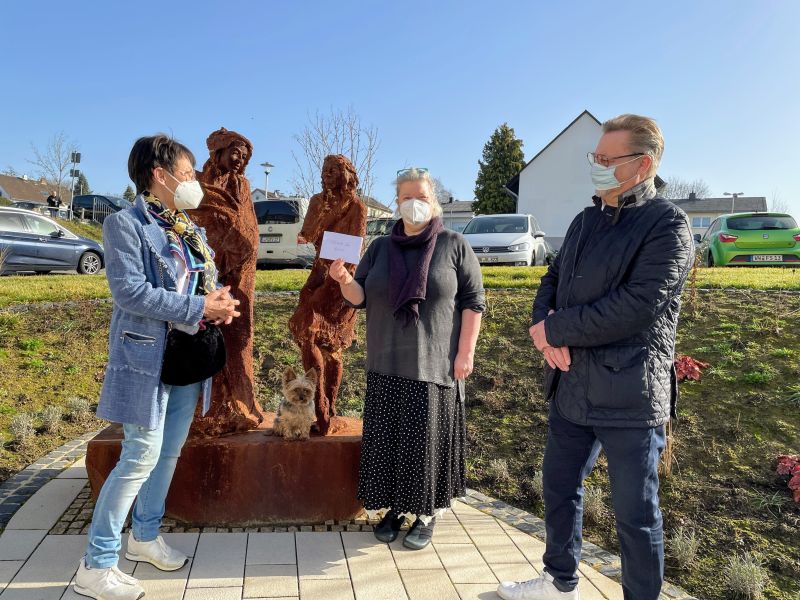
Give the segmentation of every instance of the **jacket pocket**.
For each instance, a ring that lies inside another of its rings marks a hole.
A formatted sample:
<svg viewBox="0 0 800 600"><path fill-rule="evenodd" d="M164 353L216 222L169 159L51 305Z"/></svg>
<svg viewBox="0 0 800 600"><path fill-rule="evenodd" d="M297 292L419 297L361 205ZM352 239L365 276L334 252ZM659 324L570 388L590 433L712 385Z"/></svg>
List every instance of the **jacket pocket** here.
<svg viewBox="0 0 800 600"><path fill-rule="evenodd" d="M149 375L157 375L160 371L163 358L159 349L160 346L156 337L128 330L123 330L110 349L109 356L109 367L113 369L125 369Z"/></svg>
<svg viewBox="0 0 800 600"><path fill-rule="evenodd" d="M647 364L647 348L642 346L609 346L594 349L589 367L588 401L592 407L606 409L640 409L649 406L650 402L648 369Z"/></svg>

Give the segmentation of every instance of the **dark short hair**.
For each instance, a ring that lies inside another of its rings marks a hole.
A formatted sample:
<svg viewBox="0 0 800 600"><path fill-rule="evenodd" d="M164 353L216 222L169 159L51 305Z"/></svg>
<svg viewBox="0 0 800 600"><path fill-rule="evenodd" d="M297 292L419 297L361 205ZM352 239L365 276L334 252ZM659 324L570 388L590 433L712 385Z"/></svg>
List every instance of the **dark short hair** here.
<svg viewBox="0 0 800 600"><path fill-rule="evenodd" d="M182 157L186 157L194 167L196 163L193 153L184 145L172 138L164 134L157 134L153 136L142 137L135 141L129 156L128 165L129 176L136 186L137 194L148 190L152 183L152 169L160 167L172 172L178 160Z"/></svg>

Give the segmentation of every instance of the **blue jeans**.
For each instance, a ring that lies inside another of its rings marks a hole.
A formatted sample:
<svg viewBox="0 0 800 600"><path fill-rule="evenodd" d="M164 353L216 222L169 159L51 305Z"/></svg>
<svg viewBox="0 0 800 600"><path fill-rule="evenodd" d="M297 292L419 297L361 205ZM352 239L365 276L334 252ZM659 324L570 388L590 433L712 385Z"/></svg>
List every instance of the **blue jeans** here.
<svg viewBox="0 0 800 600"><path fill-rule="evenodd" d="M546 532L546 550L543 560L547 572L553 576L556 587L563 591L573 590L578 582L577 571L581 556L584 479L590 474L602 447L607 457L612 499L621 551L623 592L625 600L657 600L662 587L664 566L662 517L659 507L658 463L665 444L664 426L649 428L618 428L583 426L575 424L561 417L557 408L551 404L548 436L543 467Z"/></svg>
<svg viewBox="0 0 800 600"><path fill-rule="evenodd" d="M116 565L121 544L121 530L135 498L136 502L132 517L132 533L138 541L152 541L158 536L165 507L165 501L173 474L192 421L202 384L198 383L185 386L170 386L166 411L157 429L152 430L135 425L123 424L124 437L120 459L104 483L95 506L86 555L86 563L91 568L106 568Z"/></svg>

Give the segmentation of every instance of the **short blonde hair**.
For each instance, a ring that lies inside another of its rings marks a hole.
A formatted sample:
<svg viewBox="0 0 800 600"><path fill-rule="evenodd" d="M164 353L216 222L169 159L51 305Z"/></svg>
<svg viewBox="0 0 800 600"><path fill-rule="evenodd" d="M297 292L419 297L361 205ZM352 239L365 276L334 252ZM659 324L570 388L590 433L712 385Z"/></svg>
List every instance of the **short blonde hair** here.
<svg viewBox="0 0 800 600"><path fill-rule="evenodd" d="M649 172L650 177L654 175L659 167L664 147L664 139L660 128L654 119L648 117L631 114L624 114L603 122L602 128L604 133L616 131L626 131L630 132L631 148L632 152L640 152L651 157L652 165Z"/></svg>
<svg viewBox="0 0 800 600"><path fill-rule="evenodd" d="M437 217L443 214L442 208L437 196L434 182L428 171L415 168L410 168L400 173L394 182L396 190L396 198L399 198L399 188L402 183L413 182L426 182L430 191L430 199L432 207L432 213L433 217Z"/></svg>

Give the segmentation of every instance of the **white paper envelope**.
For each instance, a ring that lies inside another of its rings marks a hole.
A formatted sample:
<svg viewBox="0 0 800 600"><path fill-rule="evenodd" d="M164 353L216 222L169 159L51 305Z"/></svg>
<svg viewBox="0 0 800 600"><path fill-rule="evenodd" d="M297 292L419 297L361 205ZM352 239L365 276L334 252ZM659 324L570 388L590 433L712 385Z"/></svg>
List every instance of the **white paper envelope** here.
<svg viewBox="0 0 800 600"><path fill-rule="evenodd" d="M360 261L363 238L329 231L324 231L319 257L323 259L334 260L341 258L344 262L357 265Z"/></svg>

